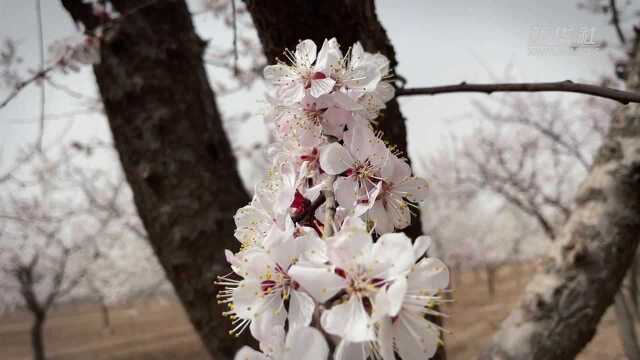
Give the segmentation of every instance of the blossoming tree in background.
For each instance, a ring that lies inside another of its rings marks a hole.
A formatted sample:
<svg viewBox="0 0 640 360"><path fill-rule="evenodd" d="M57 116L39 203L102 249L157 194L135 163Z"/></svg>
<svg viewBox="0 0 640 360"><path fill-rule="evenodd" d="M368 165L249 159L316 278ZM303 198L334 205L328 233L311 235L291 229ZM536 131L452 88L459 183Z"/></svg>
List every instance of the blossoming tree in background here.
<svg viewBox="0 0 640 360"><path fill-rule="evenodd" d="M246 346L236 355L236 359L326 359L330 353L327 339L335 345L334 359L395 359L395 352L403 359L424 359L434 355L438 347L440 328L426 319L426 315L441 315L434 307L441 301L440 292L448 285L449 272L440 260L424 257L431 241L424 235L413 241L400 231L410 224L412 206L426 197L427 181L412 175L409 165L393 147L384 143L374 129L376 117L394 95L394 87L385 80L389 78L389 62L385 56L365 52L358 42L343 54L336 39L326 40L319 51L312 40L300 41L295 51L286 53L289 62L265 67L264 75L272 90L269 97L270 108L265 117L277 140L270 150L273 161L265 180L257 186L252 203L238 210L235 219L240 249L235 254L227 249L226 256L233 272L218 279L217 284L223 286L218 295L219 301L228 305L227 315L233 320L232 336L247 330L260 342L261 353Z"/></svg>

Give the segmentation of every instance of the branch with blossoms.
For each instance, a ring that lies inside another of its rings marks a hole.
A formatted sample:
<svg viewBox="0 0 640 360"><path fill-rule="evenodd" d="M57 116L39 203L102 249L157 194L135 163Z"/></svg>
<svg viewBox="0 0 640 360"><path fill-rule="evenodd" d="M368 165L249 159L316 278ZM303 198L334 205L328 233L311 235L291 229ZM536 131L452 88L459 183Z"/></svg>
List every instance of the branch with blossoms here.
<svg viewBox="0 0 640 360"><path fill-rule="evenodd" d="M245 346L236 355L236 359L327 359L334 348L333 359L410 359L432 357L440 344L441 328L426 319L427 315L444 316L436 308L445 299L440 296L449 283L449 270L439 259L425 257L431 239L423 235L413 241L400 231L410 224L413 207L425 198L428 187L426 180L413 176L406 160L384 143L372 125L387 102L394 97L395 88L388 82L389 62L383 55L366 53L358 42L344 54L335 39L325 40L319 52L311 39L300 42L294 52L285 52L288 62L266 67L263 73L270 87L268 99L270 106L265 118L276 140L270 151L272 163L265 179L256 186L254 197L250 204L238 210L234 217L239 251L225 250L232 272L218 278L218 301L229 305L225 315L232 320L231 336L248 330L259 342L263 353Z"/></svg>

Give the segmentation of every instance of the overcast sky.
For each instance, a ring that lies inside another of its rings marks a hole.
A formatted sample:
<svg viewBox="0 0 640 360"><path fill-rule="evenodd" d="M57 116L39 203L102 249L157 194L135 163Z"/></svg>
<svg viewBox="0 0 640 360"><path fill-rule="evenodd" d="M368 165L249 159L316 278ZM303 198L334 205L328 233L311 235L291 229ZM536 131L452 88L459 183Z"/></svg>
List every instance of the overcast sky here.
<svg viewBox="0 0 640 360"><path fill-rule="evenodd" d="M408 79L408 86L424 86L453 83L491 81L493 76L501 77L510 64L517 81L554 81L567 79L595 82L603 75L612 75L612 50L580 50L559 55L529 55L529 39L535 29L591 29L593 40L616 44L615 34L605 15L597 15L578 9L576 1L478 0L474 1L398 0L381 0L377 2L378 13L392 40L399 62L398 73ZM463 131L478 120L469 101L473 98L482 99L483 95L456 94L401 99L402 108L408 119L410 154L415 157L427 155L436 151L449 131ZM72 127L67 138L82 139L96 137L109 139L107 123L100 115L85 113L87 99L76 99L48 86L46 108L48 116L46 139L48 143L67 126ZM35 139L38 110L38 89L33 86L24 91L5 108L0 110L0 139L4 165L8 164L16 150ZM10 37L18 42L20 54L24 59L26 68L35 68L37 64L37 49L35 0L1 0L0 5L0 38ZM262 138L259 115L263 86L258 84L254 90L218 99L223 112L228 114L246 110L256 114L242 129L239 141L252 142ZM42 1L46 43L73 34L76 30L59 1ZM90 98L95 98L96 86L90 69L83 69L79 74L57 75L55 80ZM226 45L230 43L229 33L212 16L197 16L196 24L201 36ZM198 8L198 1L189 1L193 9ZM4 88L0 90L0 99L9 91Z"/></svg>

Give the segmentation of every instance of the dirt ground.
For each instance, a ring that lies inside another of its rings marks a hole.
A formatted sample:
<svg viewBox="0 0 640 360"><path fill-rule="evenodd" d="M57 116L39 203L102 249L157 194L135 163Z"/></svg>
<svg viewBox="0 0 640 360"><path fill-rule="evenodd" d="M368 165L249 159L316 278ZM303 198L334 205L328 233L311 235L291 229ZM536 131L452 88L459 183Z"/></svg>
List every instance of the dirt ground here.
<svg viewBox="0 0 640 360"><path fill-rule="evenodd" d="M101 314L98 308L92 305L68 305L53 312L46 326L46 348L50 360L75 360L96 359L132 360L207 359L206 354L180 306L165 300L155 300L144 304L115 308L111 310L112 326L110 331L103 330ZM445 311L451 315L444 325L452 333L446 337L449 360L471 359L483 348L498 325L518 298L520 292L533 270L533 265L502 268L498 273L496 293L493 299L489 298L483 274L467 272L460 274L455 293L455 303L446 307ZM13 313L0 317L0 360L30 359L29 329L31 320L27 314ZM577 359L583 360L623 359L622 346L617 336L614 314L610 310L603 320L595 338Z"/></svg>

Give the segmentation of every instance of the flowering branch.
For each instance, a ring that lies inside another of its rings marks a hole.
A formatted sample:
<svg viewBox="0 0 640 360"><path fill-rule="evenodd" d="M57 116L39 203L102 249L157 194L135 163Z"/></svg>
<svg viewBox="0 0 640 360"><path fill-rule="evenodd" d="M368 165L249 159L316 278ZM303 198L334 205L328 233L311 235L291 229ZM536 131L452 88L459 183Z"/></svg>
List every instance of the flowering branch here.
<svg viewBox="0 0 640 360"><path fill-rule="evenodd" d="M265 118L274 131L273 163L265 179L257 185L253 201L235 214L236 237L241 243L239 252L225 251L233 272L217 278L216 284L223 287L216 297L230 309L224 313L232 319L231 335L237 335L248 329L261 344L264 354L247 347L242 348L234 359L326 360L332 352L335 360L375 357L384 360L430 358L437 352L441 329L424 315L442 316L434 307L442 301L440 290L448 287L449 275L446 266L435 258L423 258L430 244L426 237L419 237L413 241L400 231L411 223L410 205L426 199L427 181L412 175L410 165L377 135L372 125L396 91L388 81L389 60L382 55L366 53L358 42L344 55L336 40L326 40L319 52L311 39L300 42L294 51L285 52L289 62L265 67L264 74L271 91L270 108Z"/></svg>
<svg viewBox="0 0 640 360"><path fill-rule="evenodd" d="M37 72L27 79L24 80L17 83L7 97L0 102L0 109L4 108L7 104L21 92L24 88L32 83L40 80L46 78L48 73L55 69L55 66L50 66Z"/></svg>
<svg viewBox="0 0 640 360"><path fill-rule="evenodd" d="M625 91L601 86L580 83L576 83L570 80L556 82L526 83L505 83L483 84L471 84L464 82L454 85L446 85L430 87L406 88L401 88L397 90L396 96L434 95L446 93L467 92L479 92L489 94L496 92L568 92L585 94L610 99L618 102L622 104L635 103L640 103L640 92Z"/></svg>
<svg viewBox="0 0 640 360"><path fill-rule="evenodd" d="M335 199L335 195L333 190L333 186L335 181L335 176L330 176L327 181L327 188L322 192L325 198L325 214L323 232L323 237L327 238L333 235L333 225L336 208Z"/></svg>

